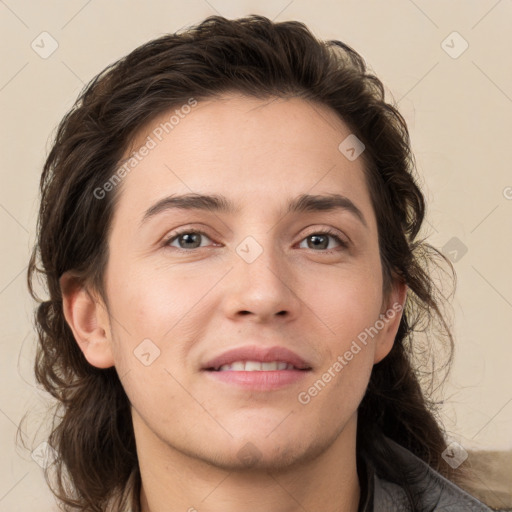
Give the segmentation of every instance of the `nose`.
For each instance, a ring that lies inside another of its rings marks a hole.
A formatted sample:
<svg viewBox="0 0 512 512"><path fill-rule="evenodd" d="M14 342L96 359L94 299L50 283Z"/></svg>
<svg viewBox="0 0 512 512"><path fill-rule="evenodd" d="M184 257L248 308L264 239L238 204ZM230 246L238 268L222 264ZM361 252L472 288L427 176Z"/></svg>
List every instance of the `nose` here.
<svg viewBox="0 0 512 512"><path fill-rule="evenodd" d="M239 320L243 317L247 317L257 323L262 323L280 319L283 323L299 317L302 304L300 298L299 282L293 268L283 254L279 254L278 250L262 246L262 251L257 258L252 261L245 259L237 253L234 258L234 267L228 276L223 305L226 316L234 320Z"/></svg>

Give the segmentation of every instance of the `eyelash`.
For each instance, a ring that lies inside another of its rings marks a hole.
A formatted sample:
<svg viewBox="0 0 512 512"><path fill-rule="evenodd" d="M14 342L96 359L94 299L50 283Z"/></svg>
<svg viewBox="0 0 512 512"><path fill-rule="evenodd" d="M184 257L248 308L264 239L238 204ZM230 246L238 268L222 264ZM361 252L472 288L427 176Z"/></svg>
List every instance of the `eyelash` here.
<svg viewBox="0 0 512 512"><path fill-rule="evenodd" d="M183 252L189 252L204 248L206 247L201 247L190 249L185 249L177 247L171 247L170 244L184 234L198 234L203 235L210 239L212 238L204 231L198 230L184 229L174 233L164 240L163 244L165 248L169 248ZM301 242L311 236L316 235L328 235L335 239L339 244L341 248L347 249L349 246L349 242L343 239L339 236L338 232L331 229L327 229L319 231L314 231L304 237L300 242ZM334 249L329 249L317 251L310 249L311 251L324 253L327 254L338 252L340 248L339 247Z"/></svg>

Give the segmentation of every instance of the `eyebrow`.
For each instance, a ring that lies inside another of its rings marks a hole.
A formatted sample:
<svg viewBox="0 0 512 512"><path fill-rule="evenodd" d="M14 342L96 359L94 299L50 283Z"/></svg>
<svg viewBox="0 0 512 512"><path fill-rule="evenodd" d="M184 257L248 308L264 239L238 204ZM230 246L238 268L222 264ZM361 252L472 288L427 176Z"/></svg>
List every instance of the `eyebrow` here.
<svg viewBox="0 0 512 512"><path fill-rule="evenodd" d="M185 210L200 210L218 213L236 214L240 211L232 201L222 195L207 195L191 193L190 194L178 195L166 197L160 200L148 209L145 213L141 222L141 225L147 222L150 218L154 217L163 212L174 209ZM302 194L288 203L286 213L298 213L342 210L353 214L367 228L367 223L362 211L348 198L339 194L318 195Z"/></svg>

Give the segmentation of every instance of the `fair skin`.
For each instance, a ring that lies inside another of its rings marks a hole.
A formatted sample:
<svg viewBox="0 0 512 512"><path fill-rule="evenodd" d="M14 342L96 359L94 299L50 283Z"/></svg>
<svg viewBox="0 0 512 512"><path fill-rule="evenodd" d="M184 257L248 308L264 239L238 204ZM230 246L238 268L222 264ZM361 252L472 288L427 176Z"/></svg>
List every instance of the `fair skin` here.
<svg viewBox="0 0 512 512"><path fill-rule="evenodd" d="M65 316L83 353L91 365L101 368L115 367L132 406L132 415L142 480L141 504L143 512L165 512L172 510L215 512L266 510L274 512L310 511L357 512L360 494L356 465L357 408L367 387L373 365L389 354L400 321L398 313L339 371L332 371L336 359L350 349L352 342L392 307L405 302L406 286L397 283L384 295L376 219L364 177L362 157L349 161L337 148L351 131L329 108L296 98L264 100L233 94L200 103L144 157L122 182L109 240L110 253L104 280L108 306L97 294L82 288L69 272L61 278ZM205 368L208 362L230 349L250 345L263 350L277 346L293 351L305 363L302 368L246 370L233 367L220 372ZM226 196L238 212L175 208L161 210L143 221L145 212L164 197L191 193ZM356 206L325 210L285 213L289 202L304 194L316 195L339 194ZM141 147L157 125L170 118L167 112L140 131L126 155ZM326 384L306 405L297 398L322 378ZM136 348L143 344L146 364ZM188 234L176 237L177 228ZM322 377L331 367L331 378ZM328 228L335 234L321 235Z"/></svg>

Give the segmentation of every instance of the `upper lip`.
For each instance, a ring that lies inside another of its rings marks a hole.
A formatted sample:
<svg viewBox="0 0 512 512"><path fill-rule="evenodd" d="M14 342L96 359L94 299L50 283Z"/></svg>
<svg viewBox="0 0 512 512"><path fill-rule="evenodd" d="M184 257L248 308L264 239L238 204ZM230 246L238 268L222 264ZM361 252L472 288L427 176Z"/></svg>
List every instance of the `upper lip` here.
<svg viewBox="0 0 512 512"><path fill-rule="evenodd" d="M311 365L291 350L280 346L267 347L255 345L249 345L228 350L217 356L207 361L202 367L203 370L214 369L219 369L222 365L231 364L237 361L248 361L271 362L276 361L285 362L292 365L298 369L311 369Z"/></svg>

